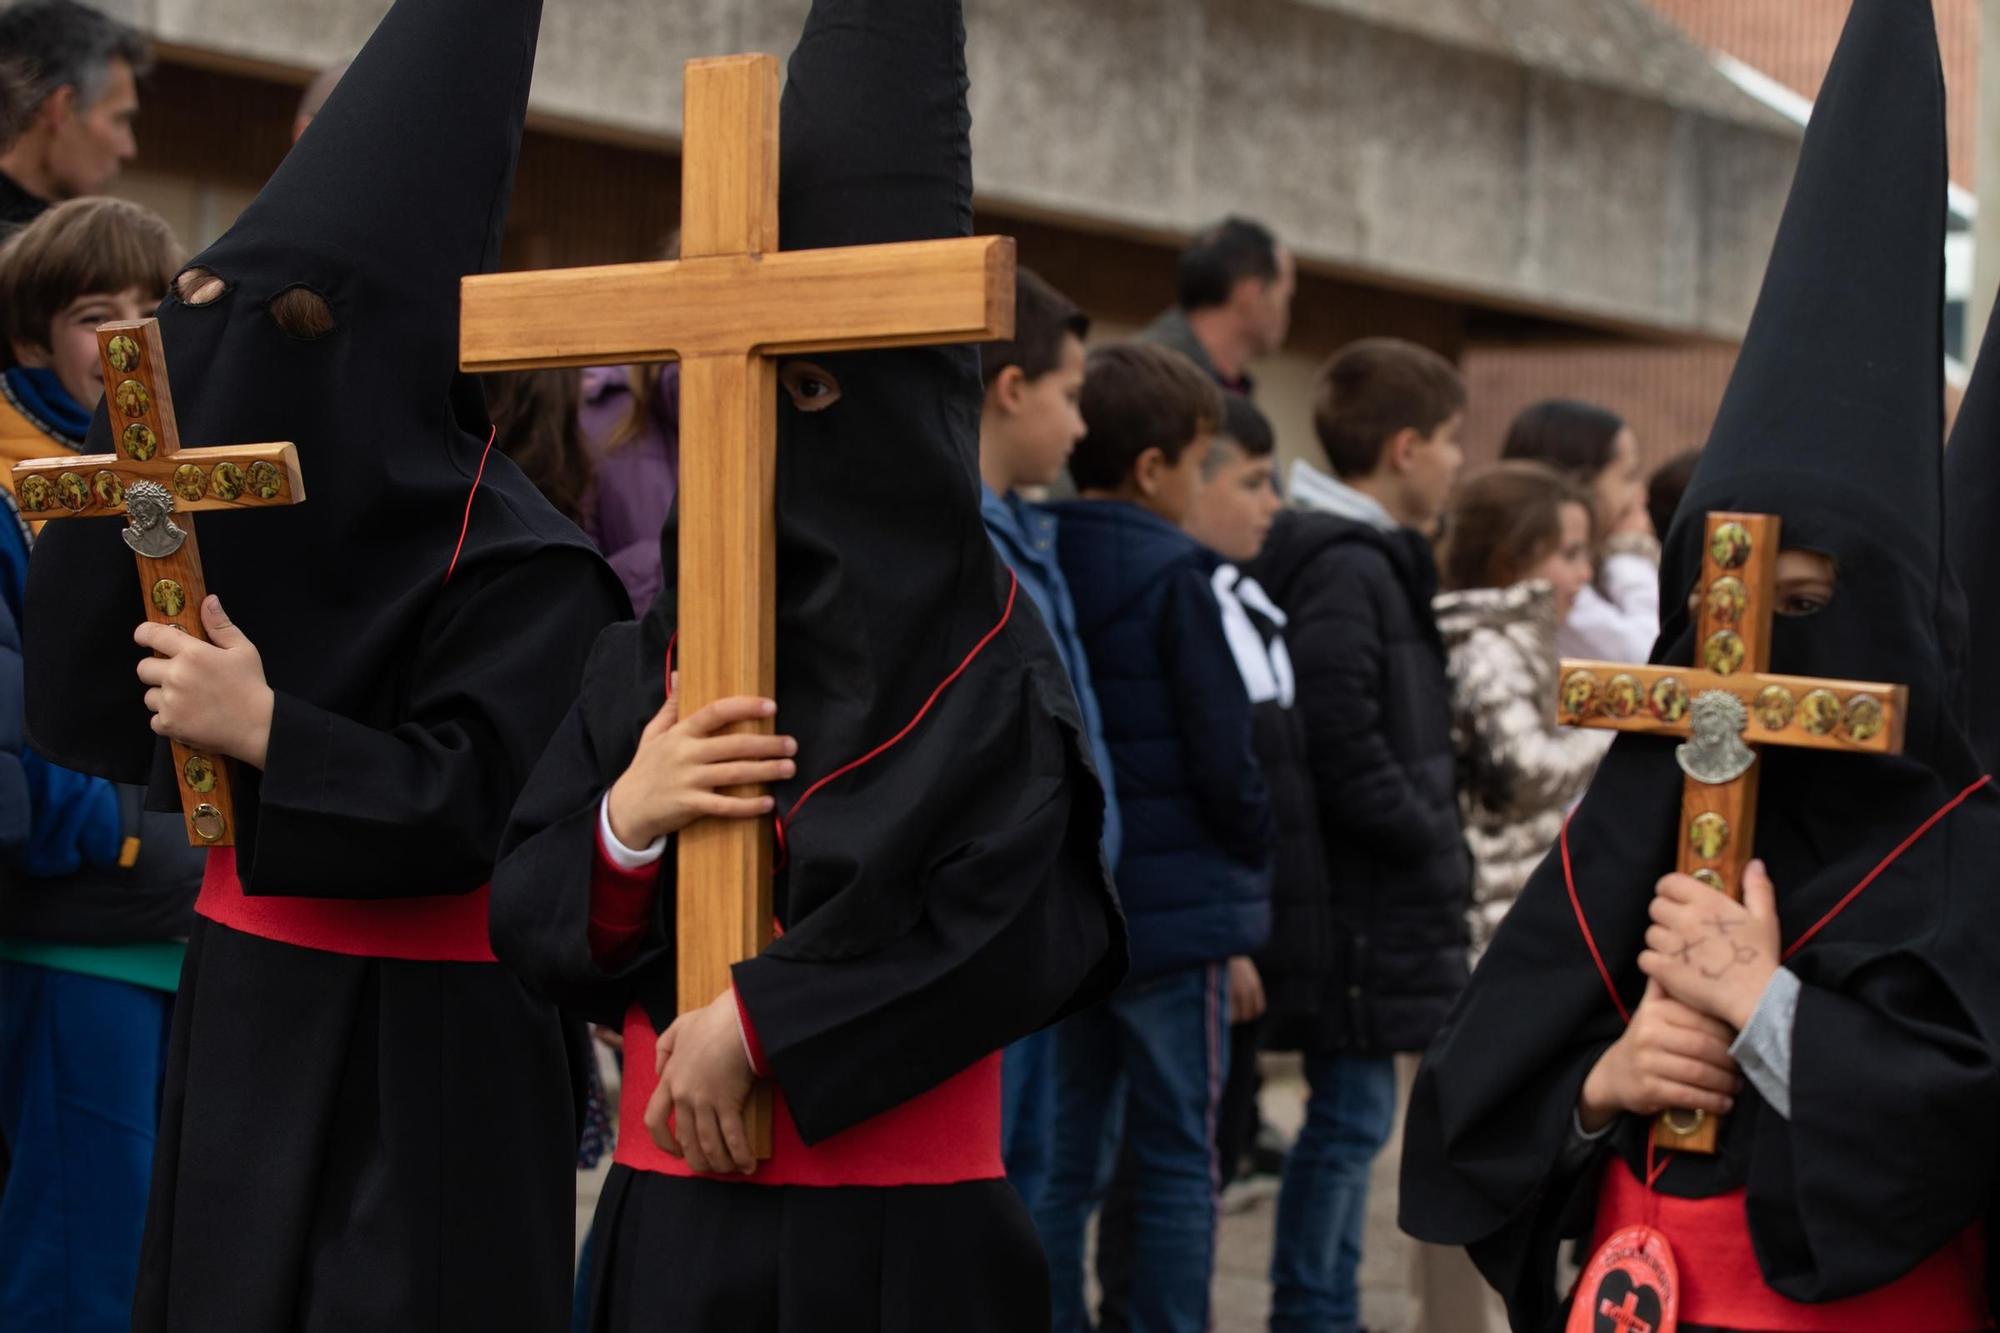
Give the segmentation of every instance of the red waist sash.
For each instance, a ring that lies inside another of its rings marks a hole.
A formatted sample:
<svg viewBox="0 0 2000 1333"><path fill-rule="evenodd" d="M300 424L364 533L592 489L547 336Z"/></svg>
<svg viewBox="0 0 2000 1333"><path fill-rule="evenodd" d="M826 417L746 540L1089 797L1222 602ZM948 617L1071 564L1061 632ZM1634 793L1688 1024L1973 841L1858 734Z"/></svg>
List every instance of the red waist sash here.
<svg viewBox="0 0 2000 1333"><path fill-rule="evenodd" d="M1667 1237L1675 1253L1681 1284L1680 1323L1767 1333L1968 1333L1993 1327L1987 1301L1984 1223L1975 1223L1903 1278L1860 1296L1819 1304L1793 1302L1768 1287L1755 1260L1747 1217L1744 1189L1704 1199L1681 1199L1662 1194L1652 1197L1623 1161L1614 1161L1605 1168L1591 1250L1595 1253L1619 1228L1650 1223Z"/></svg>
<svg viewBox="0 0 2000 1333"><path fill-rule="evenodd" d="M355 900L247 895L237 877L235 848L211 848L196 909L201 916L246 934L324 952L399 960L495 963L488 935L489 885L464 894L373 900Z"/></svg>
<svg viewBox="0 0 2000 1333"><path fill-rule="evenodd" d="M810 1147L802 1141L781 1092L775 1093L773 1156L751 1176L701 1176L751 1185L824 1187L841 1186L894 1187L953 1184L1004 1177L1001 1149L1001 1056L996 1053L918 1097ZM697 1176L684 1161L657 1147L644 1123L644 1113L656 1085L653 1054L658 1035L641 1007L628 1009L624 1030L623 1077L615 1161L631 1169L684 1178Z"/></svg>

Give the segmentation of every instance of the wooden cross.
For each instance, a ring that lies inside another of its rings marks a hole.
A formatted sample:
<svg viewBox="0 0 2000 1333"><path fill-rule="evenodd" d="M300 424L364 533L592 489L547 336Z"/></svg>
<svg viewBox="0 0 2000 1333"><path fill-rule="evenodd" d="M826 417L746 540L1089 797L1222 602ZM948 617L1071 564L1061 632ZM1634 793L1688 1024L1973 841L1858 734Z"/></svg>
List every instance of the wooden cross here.
<svg viewBox="0 0 2000 1333"><path fill-rule="evenodd" d="M31 521L118 516L126 519L125 541L135 551L145 616L207 641L199 610L207 594L191 512L264 508L302 502L306 495L293 443L278 443L181 449L157 319L102 325L97 334L106 390L106 409L119 453L99 456L66 456L22 462L12 472L19 508ZM235 830L230 760L172 742L172 754L191 846L234 846Z"/></svg>
<svg viewBox="0 0 2000 1333"><path fill-rule="evenodd" d="M768 55L695 60L685 68L681 261L474 277L463 281L461 364L469 372L614 363L680 361L679 620L680 691L685 712L733 695L771 696L775 686L775 578L776 358L815 352L987 341L1011 337L1015 269L1012 239L983 237L821 250L778 252L779 63ZM730 988L730 966L766 948L772 934L770 830L760 821L702 821L677 838L679 1009L691 1013ZM749 1128L759 1157L770 1156L769 1088L760 1087L749 1110Z"/></svg>
<svg viewBox="0 0 2000 1333"><path fill-rule="evenodd" d="M1679 753L1684 780L1677 869L1740 901L1742 872L1752 858L1759 771L1752 747L1786 746L1881 755L1902 750L1907 691L1903 686L1768 675L1780 520L1774 516L1715 512L1708 517L1699 593L1699 669L1565 660L1560 671L1559 715L1570 725L1683 737ZM1655 1123L1654 1142L1662 1149L1713 1154L1719 1130L1716 1119L1697 1111L1668 1111Z"/></svg>

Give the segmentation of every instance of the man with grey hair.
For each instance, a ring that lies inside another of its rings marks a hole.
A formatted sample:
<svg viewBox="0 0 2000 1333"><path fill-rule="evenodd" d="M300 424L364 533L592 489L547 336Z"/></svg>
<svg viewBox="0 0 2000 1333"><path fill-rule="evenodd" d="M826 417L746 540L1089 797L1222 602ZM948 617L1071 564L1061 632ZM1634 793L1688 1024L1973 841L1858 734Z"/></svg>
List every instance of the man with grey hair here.
<svg viewBox="0 0 2000 1333"><path fill-rule="evenodd" d="M133 123L138 110L137 80L150 64L149 44L137 30L73 0L20 0L0 12L0 58L16 63L28 74L27 113L21 134L0 155L0 231L13 231L61 200L102 191L136 150Z"/></svg>

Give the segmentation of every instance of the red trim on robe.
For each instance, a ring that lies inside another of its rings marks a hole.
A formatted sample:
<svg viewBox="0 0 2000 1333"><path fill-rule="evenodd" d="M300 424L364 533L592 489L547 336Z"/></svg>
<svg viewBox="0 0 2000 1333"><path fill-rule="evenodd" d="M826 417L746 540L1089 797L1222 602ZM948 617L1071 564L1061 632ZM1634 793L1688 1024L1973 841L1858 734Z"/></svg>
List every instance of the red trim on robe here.
<svg viewBox="0 0 2000 1333"><path fill-rule="evenodd" d="M593 959L601 965L614 966L635 948L648 928L658 877L658 863L630 871L611 861L600 831L592 871L588 917L588 943Z"/></svg>
<svg viewBox="0 0 2000 1333"><path fill-rule="evenodd" d="M461 894L369 900L247 895L237 875L235 848L210 848L196 911L207 919L249 935L329 953L411 961L495 963L488 933L489 885Z"/></svg>
<svg viewBox="0 0 2000 1333"><path fill-rule="evenodd" d="M1984 1221L1973 1224L1903 1278L1861 1296L1813 1305L1791 1301L1768 1287L1755 1259L1743 1188L1702 1200L1650 1194L1621 1158L1606 1164L1591 1247L1593 1253L1623 1226L1650 1224L1665 1234L1674 1251L1682 1286L1679 1315L1682 1324L1775 1333L1966 1333L1993 1328L1986 1297L1986 1254Z"/></svg>
<svg viewBox="0 0 2000 1333"><path fill-rule="evenodd" d="M701 1177L749 1185L823 1187L846 1186L879 1187L941 1185L1002 1178L1005 1174L1001 1151L1001 1057L997 1052L916 1098L808 1148L800 1137L781 1090L774 1090L774 1155L751 1176L725 1175ZM653 1067L657 1034L642 1008L636 1005L626 1014L619 1130L614 1160L628 1168L681 1178L696 1176L686 1163L655 1145L644 1123L644 1112L658 1080ZM745 1037L754 1042L754 1030L746 1018Z"/></svg>

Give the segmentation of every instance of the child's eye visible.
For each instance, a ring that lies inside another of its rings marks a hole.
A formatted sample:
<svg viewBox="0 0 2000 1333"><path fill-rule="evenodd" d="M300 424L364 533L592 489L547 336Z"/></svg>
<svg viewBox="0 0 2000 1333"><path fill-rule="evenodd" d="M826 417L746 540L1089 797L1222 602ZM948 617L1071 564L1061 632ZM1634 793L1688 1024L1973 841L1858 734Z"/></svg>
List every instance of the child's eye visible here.
<svg viewBox="0 0 2000 1333"><path fill-rule="evenodd" d="M804 412L819 412L831 407L842 397L842 391L836 378L822 367L807 361L793 361L780 370L780 381L797 409Z"/></svg>

